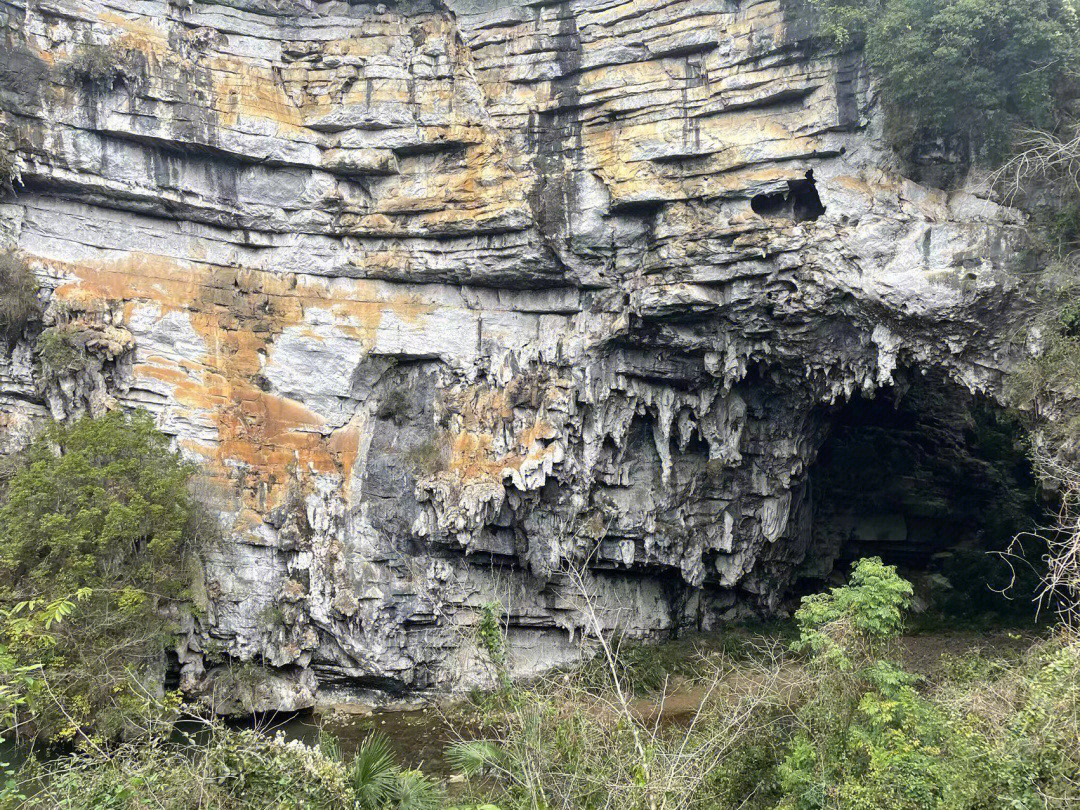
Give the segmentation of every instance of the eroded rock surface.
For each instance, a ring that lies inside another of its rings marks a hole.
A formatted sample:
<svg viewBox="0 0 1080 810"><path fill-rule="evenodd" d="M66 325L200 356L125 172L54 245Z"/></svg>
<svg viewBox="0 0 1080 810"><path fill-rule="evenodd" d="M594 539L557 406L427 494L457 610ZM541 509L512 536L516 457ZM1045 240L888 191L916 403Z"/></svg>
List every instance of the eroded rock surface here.
<svg viewBox="0 0 1080 810"><path fill-rule="evenodd" d="M580 570L602 622L641 637L775 609L812 541L807 476L839 403L893 384L898 370L929 371L973 391L996 394L1022 304L1013 262L1024 236L1019 216L968 190L940 191L905 180L881 140L871 83L859 57L816 47L795 2L771 0L461 0L400 2L0 0L0 123L16 145L21 184L2 198L0 239L28 259L48 300L47 321L77 329L93 362L78 373L48 377L35 357L32 331L0 354L0 449L15 449L41 420L120 406L148 408L183 451L208 466L202 489L222 515L224 537L205 552L205 608L178 654L185 688L206 689L230 676L222 661L253 662L264 677L244 694L247 708L299 708L339 689L460 687L482 675L471 638L481 605L495 601L506 611L513 671L524 674L573 658L587 616L568 568ZM121 66L103 79L79 73L87 49L105 44Z"/></svg>

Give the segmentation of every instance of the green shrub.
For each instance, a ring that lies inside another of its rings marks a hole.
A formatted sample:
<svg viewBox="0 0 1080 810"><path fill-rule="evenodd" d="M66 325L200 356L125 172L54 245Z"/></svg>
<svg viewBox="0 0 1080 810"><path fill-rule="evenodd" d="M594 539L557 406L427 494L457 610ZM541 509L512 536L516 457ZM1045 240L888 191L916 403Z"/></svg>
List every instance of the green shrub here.
<svg viewBox="0 0 1080 810"><path fill-rule="evenodd" d="M11 252L0 253L0 333L9 344L14 344L22 335L27 325L41 317L41 307L37 296L38 287L33 275L24 261Z"/></svg>
<svg viewBox="0 0 1080 810"><path fill-rule="evenodd" d="M86 368L87 359L84 347L78 339L77 333L67 326L54 326L44 330L39 337L36 345L38 357L44 376L54 378L65 374L78 372Z"/></svg>
<svg viewBox="0 0 1080 810"><path fill-rule="evenodd" d="M505 639L502 626L503 611L500 605L494 602L489 602L482 605L480 620L477 630L477 640L494 666L501 670L505 664Z"/></svg>
<svg viewBox="0 0 1080 810"><path fill-rule="evenodd" d="M796 616L802 632L797 648L810 652L818 681L810 698L798 713L800 731L794 736L777 771L783 797L780 807L792 810L814 810L827 807L854 808L886 807L902 810L975 807L991 768L985 744L969 726L956 720L945 708L925 698L914 688L918 679L882 657L903 628L904 611L909 605L913 588L890 567L873 557L855 563L849 585L805 599Z"/></svg>
<svg viewBox="0 0 1080 810"><path fill-rule="evenodd" d="M372 734L363 741L347 771L347 780L353 797L355 810L436 810L442 806L443 793L440 787L418 771L400 769L387 738L380 734Z"/></svg>
<svg viewBox="0 0 1080 810"><path fill-rule="evenodd" d="M797 650L809 651L816 663L843 671L866 666L884 652L889 642L899 636L903 629L904 614L911 603L913 591L911 584L897 574L895 566L884 565L879 557L862 559L854 564L848 584L826 593L805 597L795 617L800 629L800 637L795 646Z"/></svg>
<svg viewBox="0 0 1080 810"><path fill-rule="evenodd" d="M25 451L23 463L10 480L0 512L0 605L50 604L82 593L77 609L78 620L44 628L51 633L28 632L9 623L0 640L19 663L38 666L50 685L50 698L30 707L25 727L48 739L67 739L91 729L106 737L115 736L138 712L141 696L153 687L149 673L162 666L176 626L174 618L187 599L196 508L186 488L194 469L168 448L168 439L154 428L152 417L140 412L129 416L117 411L96 419L84 419L68 426L54 424L44 430Z"/></svg>
<svg viewBox="0 0 1080 810"><path fill-rule="evenodd" d="M30 766L22 776L40 786L20 807L30 810L61 808L68 810L205 810L437 810L445 805L442 788L418 771L400 769L385 737L373 736L366 739L349 765L343 760L339 746L322 739L313 746L252 730L236 731L212 720L167 738L87 752L53 760L40 773Z"/></svg>
<svg viewBox="0 0 1080 810"><path fill-rule="evenodd" d="M1002 680L1006 686L1012 685L1020 695L1018 709L1014 703L1005 715L1003 740L994 754L999 762L999 793L1003 800L1002 806L1027 810L1076 807L1080 802L1080 640L1073 633L1065 633L1034 649L1020 669Z"/></svg>
<svg viewBox="0 0 1080 810"><path fill-rule="evenodd" d="M137 744L58 759L46 767L40 790L24 806L28 810L63 808L70 810L150 810L155 807L176 810L201 810L208 807L224 810L260 810L292 808L307 810L341 810L354 807L344 764L316 748L251 731L235 731L213 724L186 744Z"/></svg>
<svg viewBox="0 0 1080 810"><path fill-rule="evenodd" d="M880 81L890 139L902 154L910 156L912 148L925 141L961 136L992 162L1007 156L1010 148L1010 131L1014 125L1054 129L1077 65L1078 17L1073 0L807 0L820 16L820 30L840 46L864 45L867 59Z"/></svg>

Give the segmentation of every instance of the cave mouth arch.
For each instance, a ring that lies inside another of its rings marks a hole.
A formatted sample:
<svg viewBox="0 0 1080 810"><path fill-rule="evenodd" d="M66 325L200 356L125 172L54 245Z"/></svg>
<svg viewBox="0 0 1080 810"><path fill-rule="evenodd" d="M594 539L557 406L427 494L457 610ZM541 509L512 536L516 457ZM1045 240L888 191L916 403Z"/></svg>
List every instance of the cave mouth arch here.
<svg viewBox="0 0 1080 810"><path fill-rule="evenodd" d="M877 555L916 582L916 604L933 602L947 612L980 611L1034 614L1030 599L1037 585L1037 573L1027 567L1006 598L997 591L1009 585L1015 568L994 552L1006 551L1015 535L1033 529L1043 515L1037 482L1028 458L1020 425L998 404L938 375L907 374L893 387L880 390L872 397L859 396L833 409L831 427L807 476L811 533L806 558L797 575L793 596L820 591L823 587L840 582L856 559ZM937 584L939 595L919 594L918 581Z"/></svg>

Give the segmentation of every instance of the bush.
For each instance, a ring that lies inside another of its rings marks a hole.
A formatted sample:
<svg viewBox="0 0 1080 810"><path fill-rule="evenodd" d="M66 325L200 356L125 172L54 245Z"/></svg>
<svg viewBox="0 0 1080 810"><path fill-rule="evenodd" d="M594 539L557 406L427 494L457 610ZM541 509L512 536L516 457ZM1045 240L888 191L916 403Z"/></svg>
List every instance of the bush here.
<svg viewBox="0 0 1080 810"><path fill-rule="evenodd" d="M863 559L854 564L849 583L830 592L806 597L795 615L801 633L795 649L811 652L816 663L843 671L866 666L884 652L889 642L898 637L903 629L904 613L910 605L913 592L912 585L897 574L895 566L884 565L879 557Z"/></svg>
<svg viewBox="0 0 1080 810"><path fill-rule="evenodd" d="M903 629L903 615L912 598L912 586L875 557L855 563L849 585L806 598L796 615L802 633L796 648L810 652L818 680L811 697L798 713L801 729L790 743L777 772L784 796L781 807L793 810L813 810L826 807L884 807L914 810L943 807L971 807L989 768L985 748L973 732L915 690L916 678L882 657Z"/></svg>
<svg viewBox="0 0 1080 810"><path fill-rule="evenodd" d="M890 141L908 158L919 143L961 137L992 163L1007 157L1011 149L1011 130L1014 126L1054 128L1077 65L1078 25L1074 0L808 0L820 16L820 30L840 46L864 45L867 59L880 79Z"/></svg>
<svg viewBox="0 0 1080 810"><path fill-rule="evenodd" d="M444 806L442 789L419 772L400 768L384 736L371 736L364 741L351 763L345 764L337 741L323 736L315 747L252 730L235 731L211 720L168 739L104 749L54 760L39 774L31 765L22 776L41 787L23 806L27 810L43 810L61 807L70 810L166 808L173 810L286 810L437 810Z"/></svg>
<svg viewBox="0 0 1080 810"><path fill-rule="evenodd" d="M86 368L87 359L84 347L73 330L69 327L56 326L45 329L39 337L36 346L38 357L44 376L54 378L65 374L78 372Z"/></svg>
<svg viewBox="0 0 1080 810"><path fill-rule="evenodd" d="M41 317L41 307L37 296L38 290L37 283L25 262L12 253L0 253L0 332L9 345L13 345L22 335L27 325Z"/></svg>
<svg viewBox="0 0 1080 810"><path fill-rule="evenodd" d="M1022 667L1002 679L1005 686L1012 686L1020 696L1019 709L1012 704L1005 716L1003 739L995 753L999 763L1000 795L1005 799L1004 806L1034 810L1045 807L1058 808L1076 807L1080 802L1080 640L1072 633L1064 633L1031 651Z"/></svg>
<svg viewBox="0 0 1080 810"><path fill-rule="evenodd" d="M303 808L307 810L339 810L353 807L344 764L316 748L250 731L234 731L212 724L183 745L161 743L126 745L117 749L61 759L49 765L37 781L42 787L24 806L29 810L64 808L68 810L133 810L168 807L172 810L200 810L205 807L226 810L265 810L269 808Z"/></svg>
<svg viewBox="0 0 1080 810"><path fill-rule="evenodd" d="M179 613L187 598L196 510L186 488L194 469L169 450L167 438L155 429L149 414L112 412L98 419L84 419L69 426L54 424L43 431L25 451L23 463L10 480L0 514L0 604L11 610L28 605L48 605L78 596L78 620L34 629L9 622L0 632L0 641L21 664L38 666L52 697L32 703L22 731L61 741L91 730L110 738L136 719L142 696L153 692L164 673L164 651L170 646Z"/></svg>
<svg viewBox="0 0 1080 810"><path fill-rule="evenodd" d="M502 672L505 666L506 658L505 640L502 622L504 612L499 604L495 602L489 602L482 605L480 620L477 630L477 641L486 654L490 662L495 666L498 671Z"/></svg>
<svg viewBox="0 0 1080 810"><path fill-rule="evenodd" d="M354 802L355 810L438 810L442 805L443 794L440 788L417 770L403 770L398 766L387 738L379 733L365 738L348 769L347 778Z"/></svg>

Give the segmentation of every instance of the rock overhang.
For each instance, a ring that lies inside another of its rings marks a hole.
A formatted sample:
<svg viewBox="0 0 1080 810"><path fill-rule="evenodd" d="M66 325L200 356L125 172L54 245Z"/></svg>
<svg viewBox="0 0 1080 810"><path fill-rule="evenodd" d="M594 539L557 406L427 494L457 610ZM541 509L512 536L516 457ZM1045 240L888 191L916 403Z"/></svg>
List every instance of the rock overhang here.
<svg viewBox="0 0 1080 810"><path fill-rule="evenodd" d="M275 671L261 708L313 700L319 681L450 688L482 676L476 657L459 652L482 603L502 602L525 669L566 659L584 617L565 566L583 566L609 624L643 636L774 609L808 550L806 477L830 426L820 407L893 384L896 368L926 369L993 396L1011 359L1010 326L1024 315L1024 292L1011 264L1025 238L1021 216L969 188L940 191L904 179L882 140L869 74L856 56L819 49L785 2L670 2L449 3L177 4L70 1L30 9L0 3L9 45L0 69L31 80L0 87L0 115L16 147L23 186L3 198L3 242L28 258L50 302L47 319L75 318L83 330L112 330L88 369L43 381L28 339L0 359L0 413L13 447L47 411L60 418L112 406L143 407L216 479L226 539L206 553L207 612L179 653L186 689L202 688L216 649ZM87 43L104 44L133 59L129 77L106 89L82 85L69 65ZM261 619L276 606L288 621L271 625Z"/></svg>

